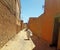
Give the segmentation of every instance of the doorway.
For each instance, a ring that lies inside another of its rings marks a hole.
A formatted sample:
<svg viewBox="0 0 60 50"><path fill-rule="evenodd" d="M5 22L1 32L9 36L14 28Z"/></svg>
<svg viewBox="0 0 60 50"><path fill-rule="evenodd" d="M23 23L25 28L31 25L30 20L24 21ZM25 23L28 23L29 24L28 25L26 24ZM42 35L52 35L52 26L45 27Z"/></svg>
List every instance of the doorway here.
<svg viewBox="0 0 60 50"><path fill-rule="evenodd" d="M54 22L54 28L53 33L52 44L53 47L57 47L58 43L58 39L59 31L59 17L55 17Z"/></svg>

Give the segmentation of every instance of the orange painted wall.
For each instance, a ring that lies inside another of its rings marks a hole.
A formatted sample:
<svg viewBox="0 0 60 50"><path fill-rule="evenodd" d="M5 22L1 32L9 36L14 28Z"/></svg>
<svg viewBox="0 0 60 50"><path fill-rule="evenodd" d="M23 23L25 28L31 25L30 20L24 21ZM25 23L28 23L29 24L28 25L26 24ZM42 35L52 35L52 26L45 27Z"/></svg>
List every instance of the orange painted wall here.
<svg viewBox="0 0 60 50"><path fill-rule="evenodd" d="M30 19L29 23L28 24L29 29L30 28L33 33L39 37L41 37L46 40L50 43L52 42L52 35L51 37L52 33L53 23L54 22L52 17L50 18L46 15L44 13L43 15L36 19ZM46 17L47 17L47 18L46 19Z"/></svg>
<svg viewBox="0 0 60 50"><path fill-rule="evenodd" d="M41 26L40 28L41 24L39 22L41 21L37 20L40 18L30 18L28 25L28 29L29 27L35 36L36 35L40 37L41 33Z"/></svg>
<svg viewBox="0 0 60 50"><path fill-rule="evenodd" d="M43 14L36 19L32 18L31 17L28 23L28 26L34 34L38 36L39 37L41 37L45 40L50 44L52 43L53 33L54 22L54 18L59 14L60 14L60 5L59 7L60 3L60 0L45 0L45 9L44 14Z"/></svg>
<svg viewBox="0 0 60 50"><path fill-rule="evenodd" d="M38 22L42 25L38 27L41 27L41 37L47 41L49 41L47 42L51 44L52 40L53 33L52 35L53 31L53 25L54 23L53 16L50 15L52 17L48 17L50 16L46 14L44 14L43 17L39 18L39 21L41 22Z"/></svg>

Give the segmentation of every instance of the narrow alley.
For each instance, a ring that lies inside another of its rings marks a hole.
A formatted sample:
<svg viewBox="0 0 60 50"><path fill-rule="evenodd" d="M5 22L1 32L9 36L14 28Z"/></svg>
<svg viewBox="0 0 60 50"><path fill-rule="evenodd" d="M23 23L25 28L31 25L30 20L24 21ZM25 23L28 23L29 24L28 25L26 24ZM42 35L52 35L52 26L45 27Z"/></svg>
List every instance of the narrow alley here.
<svg viewBox="0 0 60 50"><path fill-rule="evenodd" d="M15 36L4 45L0 50L57 50L55 48L51 48L46 41L44 41L41 37L41 39L34 35L29 39L31 40L25 40L23 39L27 39L27 31L26 33L25 29L24 29L21 31Z"/></svg>
<svg viewBox="0 0 60 50"><path fill-rule="evenodd" d="M60 50L60 0L0 0L0 50Z"/></svg>

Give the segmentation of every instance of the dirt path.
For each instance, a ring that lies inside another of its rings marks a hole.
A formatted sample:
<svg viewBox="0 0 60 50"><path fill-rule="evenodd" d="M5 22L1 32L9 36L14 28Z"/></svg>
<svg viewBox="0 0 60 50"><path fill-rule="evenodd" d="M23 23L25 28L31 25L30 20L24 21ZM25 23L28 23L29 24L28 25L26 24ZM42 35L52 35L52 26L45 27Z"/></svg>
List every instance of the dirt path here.
<svg viewBox="0 0 60 50"><path fill-rule="evenodd" d="M3 46L0 50L32 50L35 46L32 40L31 39L29 40L23 40L27 38L26 33L28 33L24 30L26 29L24 29L21 31L14 37Z"/></svg>

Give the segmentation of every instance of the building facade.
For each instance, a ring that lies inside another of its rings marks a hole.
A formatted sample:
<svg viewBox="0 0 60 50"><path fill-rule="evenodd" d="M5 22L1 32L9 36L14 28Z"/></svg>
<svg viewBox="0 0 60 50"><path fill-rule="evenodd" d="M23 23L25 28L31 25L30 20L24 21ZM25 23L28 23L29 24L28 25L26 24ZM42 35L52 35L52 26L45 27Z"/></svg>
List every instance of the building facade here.
<svg viewBox="0 0 60 50"><path fill-rule="evenodd" d="M55 25L55 20L58 17L60 18L60 6L59 5L60 5L60 0L45 0L45 5L44 5L44 13L40 16L38 18L35 19L34 18L30 18L29 23L28 23L28 26L35 35L39 37L42 37L43 39L46 40L48 43L54 45L54 46L58 46L58 49L60 49L60 40L57 40L60 39L60 38L58 38L59 37L58 35L60 30L58 31L56 29L59 29L57 26L57 25ZM55 28L56 26L57 28ZM58 19L57 20L58 20ZM59 24L58 24L59 25ZM55 32L56 31L56 32Z"/></svg>
<svg viewBox="0 0 60 50"><path fill-rule="evenodd" d="M8 41L15 35L16 35L16 32L17 34L19 27L20 29L21 24L20 23L20 18L21 10L20 1L18 0L0 0L0 48ZM19 31L20 31L20 30L19 29Z"/></svg>

